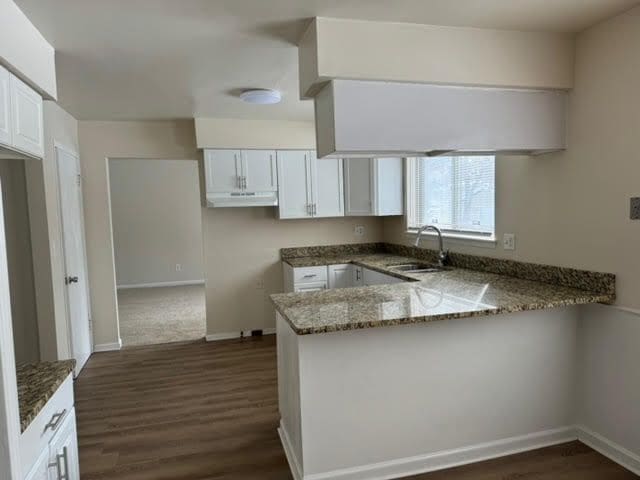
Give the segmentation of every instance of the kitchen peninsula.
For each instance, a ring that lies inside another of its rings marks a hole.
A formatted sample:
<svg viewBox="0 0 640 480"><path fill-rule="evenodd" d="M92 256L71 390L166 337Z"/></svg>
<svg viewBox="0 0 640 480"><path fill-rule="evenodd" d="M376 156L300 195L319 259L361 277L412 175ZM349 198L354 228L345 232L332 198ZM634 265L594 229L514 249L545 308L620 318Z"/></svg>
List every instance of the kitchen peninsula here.
<svg viewBox="0 0 640 480"><path fill-rule="evenodd" d="M281 416L280 435L295 479L351 479L396 478L574 439L574 382L577 357L576 333L579 319L579 305L612 302L616 296L614 275L454 254L449 268L431 273L404 273L397 265L432 260L435 252L392 245L372 245L282 250L283 261L292 268L351 263L404 281L396 284L272 295L277 312L279 402Z"/></svg>

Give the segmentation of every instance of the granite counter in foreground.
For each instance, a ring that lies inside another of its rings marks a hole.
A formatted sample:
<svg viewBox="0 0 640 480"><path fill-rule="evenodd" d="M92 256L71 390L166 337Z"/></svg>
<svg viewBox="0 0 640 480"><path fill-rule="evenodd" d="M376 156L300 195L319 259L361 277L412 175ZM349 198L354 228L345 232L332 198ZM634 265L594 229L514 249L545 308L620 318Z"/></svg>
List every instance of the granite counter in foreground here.
<svg viewBox="0 0 640 480"><path fill-rule="evenodd" d="M63 360L65 361L43 362L28 364L17 365L17 379L19 403L21 430L23 433L64 381L73 371L75 367L75 360Z"/></svg>
<svg viewBox="0 0 640 480"><path fill-rule="evenodd" d="M352 263L406 279L407 283L331 290L309 293L272 294L271 298L277 310L291 327L296 334L301 335L454 319L593 303L611 303L615 298L615 294L606 292L594 292L572 287L529 280L493 273L457 268L452 268L441 272L421 274L403 274L393 271L394 255L387 253L351 256ZM395 264L407 261L407 256L398 256ZM339 261L346 262L349 258L346 254Z"/></svg>

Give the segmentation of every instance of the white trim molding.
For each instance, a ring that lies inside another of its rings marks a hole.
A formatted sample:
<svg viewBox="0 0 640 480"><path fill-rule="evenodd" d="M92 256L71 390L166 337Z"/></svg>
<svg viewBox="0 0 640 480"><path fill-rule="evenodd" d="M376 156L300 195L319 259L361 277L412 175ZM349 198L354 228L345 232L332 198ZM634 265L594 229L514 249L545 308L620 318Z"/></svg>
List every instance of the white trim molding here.
<svg viewBox="0 0 640 480"><path fill-rule="evenodd" d="M576 426L578 440L585 444L637 475L640 475L640 456L631 451L591 430L583 425Z"/></svg>
<svg viewBox="0 0 640 480"><path fill-rule="evenodd" d="M478 462L572 441L578 439L575 426L570 426L549 430L448 450L422 455L355 467L336 470L317 474L303 475L291 448L286 432L282 424L278 430L289 465L295 480L382 480L400 478L454 467Z"/></svg>
<svg viewBox="0 0 640 480"><path fill-rule="evenodd" d="M264 328L262 329L263 335L269 335L276 334L276 328L274 327L272 328Z"/></svg>
<svg viewBox="0 0 640 480"><path fill-rule="evenodd" d="M118 342L109 343L103 344L99 344L94 346L93 351L95 353L107 352L112 351L117 351L122 349L122 339L118 339Z"/></svg>
<svg viewBox="0 0 640 480"><path fill-rule="evenodd" d="M213 334L207 334L205 337L206 341L209 342L224 340L240 338L243 336L241 330L236 332L229 332Z"/></svg>
<svg viewBox="0 0 640 480"><path fill-rule="evenodd" d="M139 288L169 287L178 286L205 285L205 279L200 279L198 280L190 280L178 281L162 282L148 283L132 284L118 285L117 288L119 290Z"/></svg>
<svg viewBox="0 0 640 480"><path fill-rule="evenodd" d="M295 454L288 434L281 420L280 425L278 429L277 429L285 454L287 460L294 480L304 480L309 477L304 477L303 473L298 460Z"/></svg>

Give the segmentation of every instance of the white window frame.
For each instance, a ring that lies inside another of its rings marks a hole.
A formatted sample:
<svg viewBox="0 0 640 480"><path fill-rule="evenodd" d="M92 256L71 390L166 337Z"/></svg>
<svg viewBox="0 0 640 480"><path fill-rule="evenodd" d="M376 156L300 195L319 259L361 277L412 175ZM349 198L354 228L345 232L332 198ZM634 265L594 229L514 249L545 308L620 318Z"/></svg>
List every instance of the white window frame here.
<svg viewBox="0 0 640 480"><path fill-rule="evenodd" d="M415 218L415 180L413 174L414 170L413 166L418 157L406 157L405 162L405 228L407 236L414 237L417 235L418 229L412 226L412 219ZM492 234L483 234L475 232L466 232L442 229L442 236L456 243L491 248L495 248L497 241L496 225ZM423 236L432 237L436 237L436 233L428 231L423 233ZM494 201L494 214L496 213L495 208L495 198Z"/></svg>

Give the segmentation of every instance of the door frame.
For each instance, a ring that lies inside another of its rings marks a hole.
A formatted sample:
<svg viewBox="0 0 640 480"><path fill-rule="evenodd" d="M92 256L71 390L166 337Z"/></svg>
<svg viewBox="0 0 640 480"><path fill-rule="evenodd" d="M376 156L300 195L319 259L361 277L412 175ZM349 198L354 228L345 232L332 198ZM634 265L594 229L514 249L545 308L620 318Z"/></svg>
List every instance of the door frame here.
<svg viewBox="0 0 640 480"><path fill-rule="evenodd" d="M64 239L64 229L62 201L61 193L60 170L58 151L63 151L76 159L76 163L78 174L82 180L82 174L79 152L56 140L54 142L54 160L56 172L57 194L58 209L60 213L59 224L61 250L64 269L66 274L66 254ZM89 282L88 263L86 243L86 235L84 214L83 189L82 181L81 180L78 189L80 212L80 227L83 234L85 274L86 276L84 283L87 301L90 344L91 353L94 353L93 323ZM65 286L64 304L65 308L65 324L67 333L66 344L72 358L74 354L72 336L73 334L70 315L69 293L66 284ZM75 375L80 374L77 365ZM59 281L62 279L57 279L53 281Z"/></svg>

